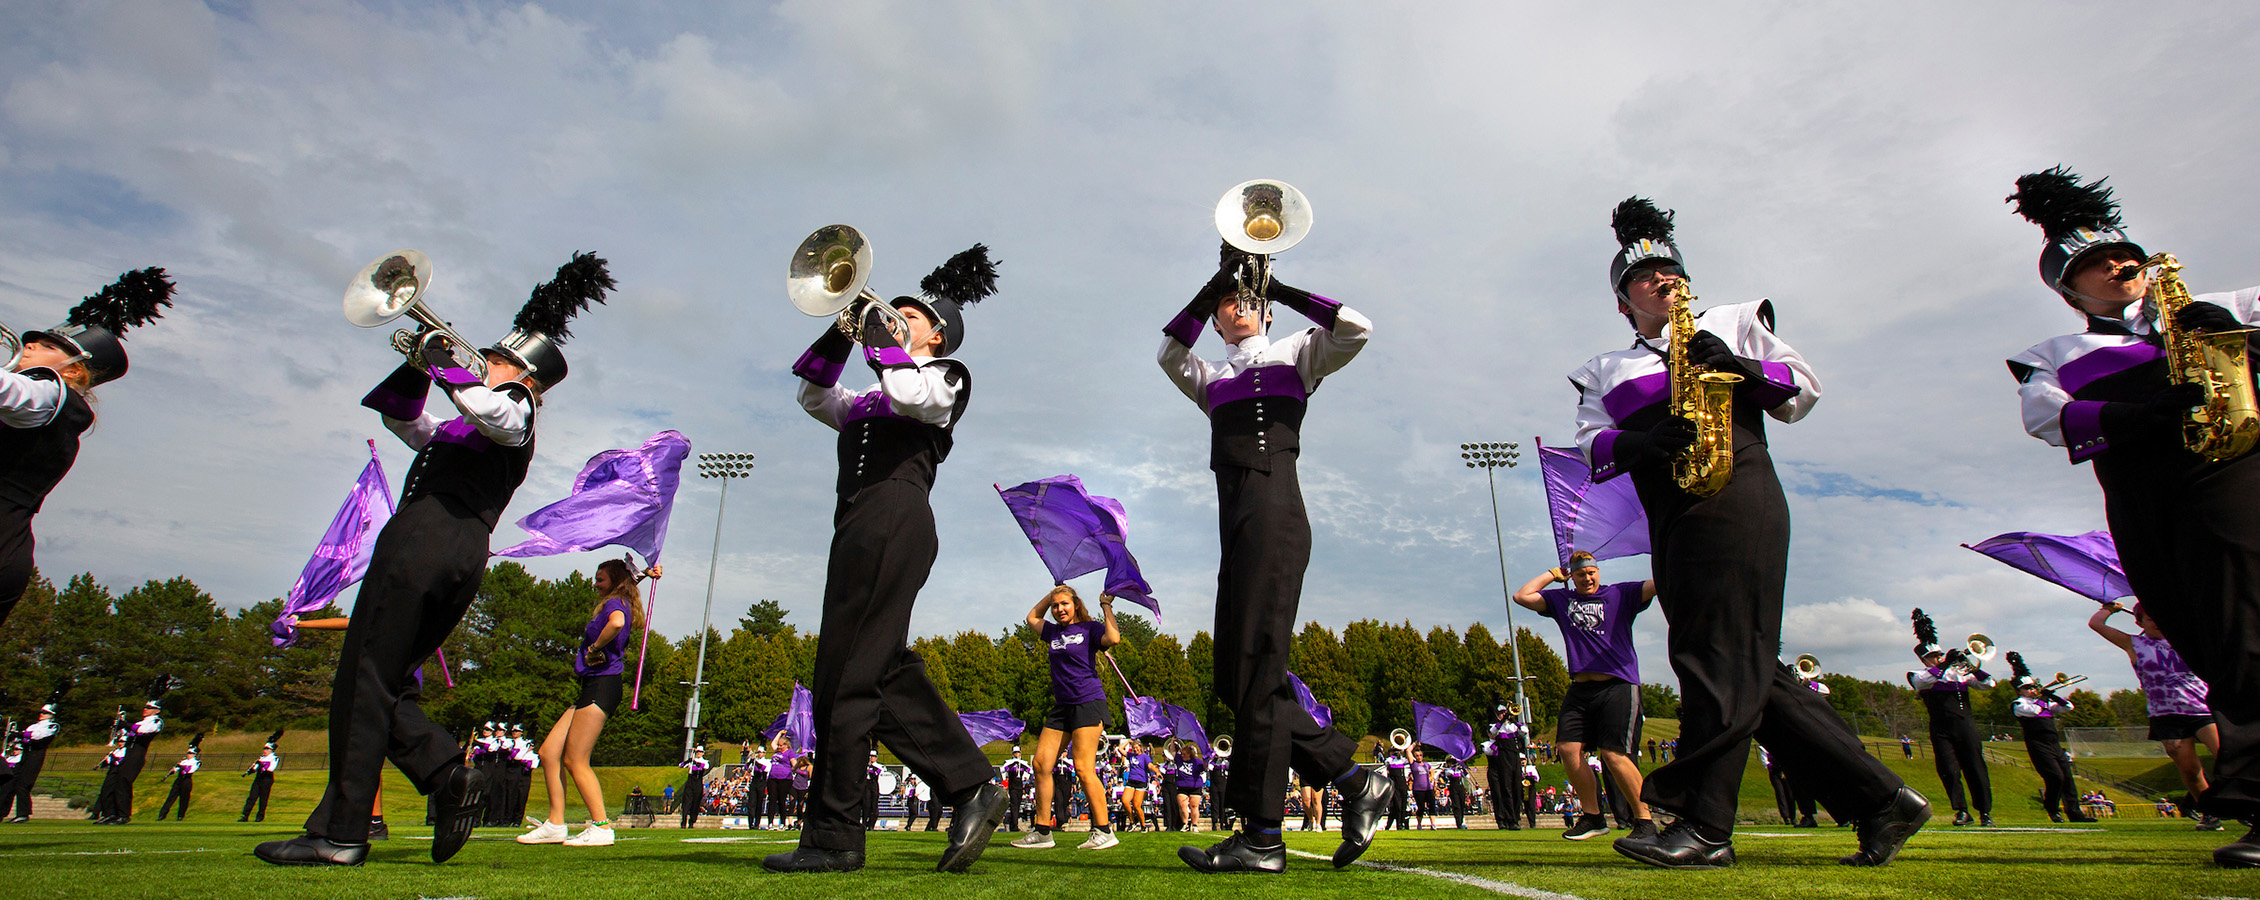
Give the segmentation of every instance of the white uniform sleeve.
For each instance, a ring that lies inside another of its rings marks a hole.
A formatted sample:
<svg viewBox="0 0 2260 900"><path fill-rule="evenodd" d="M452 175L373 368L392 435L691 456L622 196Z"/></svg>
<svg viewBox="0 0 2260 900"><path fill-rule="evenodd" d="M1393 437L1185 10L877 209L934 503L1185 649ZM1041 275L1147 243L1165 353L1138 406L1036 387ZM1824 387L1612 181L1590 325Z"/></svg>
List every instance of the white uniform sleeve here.
<svg viewBox="0 0 2260 900"><path fill-rule="evenodd" d="M797 395L801 406L814 418L835 430L842 429L845 416L854 397L853 393L837 385L821 386L802 378L799 382Z"/></svg>
<svg viewBox="0 0 2260 900"><path fill-rule="evenodd" d="M2062 387L2053 361L2036 347L2019 354L2011 360L2012 365L2029 370L2019 385L2018 392L2024 429L2033 436L2053 446L2067 446L2063 428L2063 411L2073 398Z"/></svg>
<svg viewBox="0 0 2260 900"><path fill-rule="evenodd" d="M420 451L446 422L437 416L428 412L420 414L416 420L406 420L396 419L389 416L381 416L384 426L412 449Z"/></svg>
<svg viewBox="0 0 2260 900"><path fill-rule="evenodd" d="M1941 681L1940 677L1927 670L1910 673L1910 679L1914 689L1920 691L1931 687Z"/></svg>
<svg viewBox="0 0 2260 900"><path fill-rule="evenodd" d="M1570 375L1570 380L1580 393L1576 414L1575 443L1589 468L1593 466L1595 444L1602 432L1615 428L1615 422L1605 409L1602 392L1599 388L1600 374L1594 362L1590 361Z"/></svg>
<svg viewBox="0 0 2260 900"><path fill-rule="evenodd" d="M1321 379L1344 367L1365 345L1371 333L1371 322L1352 308L1341 306L1335 310L1336 320L1332 329L1308 328L1289 337L1287 341L1299 341L1301 345L1294 348L1296 365L1306 391L1315 390Z"/></svg>
<svg viewBox="0 0 2260 900"><path fill-rule="evenodd" d="M1197 405L1206 410L1206 387L1215 375L1208 362L1195 355L1190 347L1165 334L1158 356L1158 363L1174 384Z"/></svg>
<svg viewBox="0 0 2260 900"><path fill-rule="evenodd" d="M0 372L0 425L16 428L35 428L44 426L52 422L61 409L65 396L66 388L60 380L35 378L16 372Z"/></svg>
<svg viewBox="0 0 2260 900"><path fill-rule="evenodd" d="M522 388L490 389L481 384L446 390L446 395L467 420L488 438L504 446L515 447L524 446L532 437L531 425L533 406L530 397Z"/></svg>
<svg viewBox="0 0 2260 900"><path fill-rule="evenodd" d="M1735 350L1737 354L1760 362L1767 371L1768 381L1778 381L1779 367L1785 367L1798 390L1795 395L1766 412L1774 418L1785 423L1797 422L1809 413L1821 394L1821 386L1810 364L1792 347L1776 335L1759 313L1766 301L1748 305L1742 317L1742 325Z"/></svg>
<svg viewBox="0 0 2260 900"><path fill-rule="evenodd" d="M914 367L886 367L881 369L880 386L895 413L933 425L945 426L950 423L960 386L949 377L954 372L951 365L926 361Z"/></svg>
<svg viewBox="0 0 2260 900"><path fill-rule="evenodd" d="M2260 286L2229 292L2194 295L2193 300L2210 302L2223 307L2242 323L2249 326L2260 325Z"/></svg>

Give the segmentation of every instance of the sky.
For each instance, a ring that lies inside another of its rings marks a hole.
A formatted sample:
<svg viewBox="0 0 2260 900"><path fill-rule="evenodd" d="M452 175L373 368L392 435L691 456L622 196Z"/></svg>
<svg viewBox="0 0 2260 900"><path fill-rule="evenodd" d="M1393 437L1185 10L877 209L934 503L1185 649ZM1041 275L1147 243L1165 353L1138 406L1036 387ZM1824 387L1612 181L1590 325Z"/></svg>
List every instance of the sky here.
<svg viewBox="0 0 2260 900"><path fill-rule="evenodd" d="M1371 344L1312 397L1300 466L1316 537L1301 618L1502 628L1506 614L1486 476L1458 459L1462 441L1570 442L1575 396L1563 377L1589 357L1630 343L1606 285L1610 208L1635 192L1675 211L1699 306L1772 298L1780 331L1819 371L1823 397L1807 420L1769 431L1795 520L1782 655L1815 652L1830 671L1893 680L1912 665L1908 609L1926 608L1949 637L1982 630L2044 671L2086 672L2103 688L2132 686L2125 660L2083 627L2090 602L1958 547L2009 530L2076 533L2104 526L2093 475L2022 431L2005 357L2081 323L2035 276L2041 234L2002 203L2018 175L2062 163L2116 186L2136 240L2179 256L2200 293L2260 283L2240 214L2260 197L2247 171L2260 84L2218 61L2260 52L2260 8L2215 2L2131 27L2121 3L985 3L798 0L769 4L187 2L20 3L0 46L0 323L44 328L125 269L163 265L181 286L168 318L129 336L132 375L98 390L98 424L35 524L44 574L90 572L114 589L184 574L234 608L285 594L376 439L396 486L411 455L356 401L397 363L385 335L344 322L338 301L352 273L389 250L414 246L435 260L431 306L476 340L499 338L527 293L577 250L608 258L620 289L573 328L572 374L541 410L537 460L495 537L497 548L524 537L509 521L562 496L588 456L676 428L700 451L757 454L722 514L712 616L725 632L753 601L775 599L803 629L816 625L836 470L832 433L798 409L789 365L826 324L790 308L781 289L787 255L818 225L851 223L873 241L879 292L902 294L951 253L981 241L1002 261L998 295L970 311L963 350L977 390L933 495L943 550L913 620L914 634L1009 629L1049 583L992 487L1070 472L1123 503L1166 630L1188 636L1210 622L1218 544L1205 421L1154 364L1163 326L1211 273L1216 239L1209 212L1226 187L1259 176L1295 183L1317 212L1310 237L1275 261L1280 279L1344 301L1376 323ZM715 544L719 484L689 478L679 496L654 625L672 636L696 630ZM1496 473L1504 567L1516 585L1554 560L1534 464ZM1659 615L1638 622L1648 681L1668 681ZM594 566L590 554L530 562L544 576ZM1638 556L1604 566L1610 581L1647 577ZM1307 324L1283 308L1274 336Z"/></svg>

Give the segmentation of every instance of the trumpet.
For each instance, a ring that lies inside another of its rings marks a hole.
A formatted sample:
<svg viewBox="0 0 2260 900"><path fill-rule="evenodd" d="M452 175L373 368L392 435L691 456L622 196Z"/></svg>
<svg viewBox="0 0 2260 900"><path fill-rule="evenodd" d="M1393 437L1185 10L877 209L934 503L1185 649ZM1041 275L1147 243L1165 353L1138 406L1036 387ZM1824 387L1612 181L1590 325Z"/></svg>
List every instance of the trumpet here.
<svg viewBox="0 0 2260 900"><path fill-rule="evenodd" d="M1796 675L1801 679L1807 681L1812 681L1821 677L1822 673L1820 662L1814 654L1802 654L1796 658L1793 667Z"/></svg>
<svg viewBox="0 0 2260 900"><path fill-rule="evenodd" d="M1233 743L1229 736L1219 736L1213 740L1210 747L1212 755L1218 757L1229 758L1232 754Z"/></svg>
<svg viewBox="0 0 2260 900"><path fill-rule="evenodd" d="M837 224L818 228L799 244L789 261L786 288L789 301L804 314L819 317L835 317L839 330L851 339L861 340L861 323L867 310L878 309L889 330L905 341L909 336L909 324L905 316L867 287L874 256L869 242L852 226Z"/></svg>
<svg viewBox="0 0 2260 900"><path fill-rule="evenodd" d="M392 335L392 347L404 355L413 357L432 340L445 340L457 364L483 380L487 366L484 355L431 311L423 299L432 277L432 263L424 252L405 248L379 258L366 266L350 281L343 298L344 316L358 327L379 327L407 315L422 327L415 333L401 328Z"/></svg>
<svg viewBox="0 0 2260 900"><path fill-rule="evenodd" d="M1996 654L1997 648L1989 636L1981 633L1973 633L1966 638L1966 651L1968 655L1975 663L1974 668L1981 668L1992 660Z"/></svg>
<svg viewBox="0 0 2260 900"><path fill-rule="evenodd" d="M1412 735L1403 728L1393 729L1389 736L1389 743L1392 748L1401 751L1409 749L1413 742Z"/></svg>
<svg viewBox="0 0 2260 900"><path fill-rule="evenodd" d="M1241 305L1260 305L1266 301L1271 278L1271 255L1290 249L1308 235L1312 222L1312 209L1305 195L1284 181L1256 179L1234 186L1221 197L1214 211L1214 223L1226 243L1251 255L1239 275Z"/></svg>

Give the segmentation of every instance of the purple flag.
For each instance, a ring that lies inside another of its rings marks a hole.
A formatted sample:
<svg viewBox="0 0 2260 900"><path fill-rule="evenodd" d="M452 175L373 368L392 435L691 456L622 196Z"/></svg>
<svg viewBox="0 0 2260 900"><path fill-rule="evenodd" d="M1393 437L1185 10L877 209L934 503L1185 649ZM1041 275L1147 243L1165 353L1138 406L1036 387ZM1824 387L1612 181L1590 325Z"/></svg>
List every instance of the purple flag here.
<svg viewBox="0 0 2260 900"><path fill-rule="evenodd" d="M1648 524L1631 478L1616 478L1596 485L1582 456L1573 449L1548 447L1539 442L1539 456L1560 563L1565 566L1572 551L1583 550L1602 560L1650 552Z"/></svg>
<svg viewBox="0 0 2260 900"><path fill-rule="evenodd" d="M1102 569L1106 571L1105 592L1148 608L1159 621L1159 607L1127 546L1127 516L1121 504L1113 499L1090 494L1075 475L1063 475L1033 481L1008 489L997 486L998 492L1022 528L1057 584Z"/></svg>
<svg viewBox="0 0 2260 900"><path fill-rule="evenodd" d="M1416 742L1434 747L1463 762L1475 754L1472 728L1446 708L1412 701L1414 712L1414 733Z"/></svg>
<svg viewBox="0 0 2260 900"><path fill-rule="evenodd" d="M2072 536L2063 536L2026 532L2011 532L1963 546L2101 603L2107 603L2132 595L2110 533L2100 530Z"/></svg>
<svg viewBox="0 0 2260 900"><path fill-rule="evenodd" d="M771 740L781 731L787 734L794 749L805 751L812 749L814 744L814 733L812 703L812 693L796 681L787 710L779 715L761 735L765 742Z"/></svg>
<svg viewBox="0 0 2260 900"><path fill-rule="evenodd" d="M691 449L689 441L672 429L655 435L638 448L606 451L592 457L577 476L568 497L544 507L520 519L517 525L533 538L492 554L499 557L534 557L586 551L614 543L639 553L649 565L659 563L673 502L680 479L680 466Z"/></svg>
<svg viewBox="0 0 2260 900"><path fill-rule="evenodd" d="M1129 737L1135 738L1151 737L1156 738L1168 738L1172 733L1169 720L1163 709L1164 705L1158 698L1127 696L1122 699Z"/></svg>
<svg viewBox="0 0 2260 900"><path fill-rule="evenodd" d="M959 714L960 720L977 745L996 741L1016 741L1026 730L1026 724L1010 714L1010 710L999 709Z"/></svg>
<svg viewBox="0 0 2260 900"><path fill-rule="evenodd" d="M1206 732L1196 716L1187 709L1164 702L1161 705L1169 721L1172 734L1177 739L1193 743L1204 760L1212 759L1214 755Z"/></svg>
<svg viewBox="0 0 2260 900"><path fill-rule="evenodd" d="M370 459L339 509L289 593L277 619L270 626L272 643L279 648L296 642L296 629L290 619L327 607L341 592L364 578L375 540L395 509L384 472L372 439L369 443Z"/></svg>
<svg viewBox="0 0 2260 900"><path fill-rule="evenodd" d="M1288 677L1301 706L1323 729L1332 727L1334 715L1330 707L1317 701L1312 693L1301 679L1290 671Z"/></svg>

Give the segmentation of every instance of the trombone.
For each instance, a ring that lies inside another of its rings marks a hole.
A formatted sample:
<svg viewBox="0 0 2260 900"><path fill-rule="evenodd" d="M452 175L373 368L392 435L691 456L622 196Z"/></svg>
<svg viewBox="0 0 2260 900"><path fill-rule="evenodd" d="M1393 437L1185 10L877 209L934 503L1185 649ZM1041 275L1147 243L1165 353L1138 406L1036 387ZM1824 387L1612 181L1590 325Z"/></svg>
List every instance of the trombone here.
<svg viewBox="0 0 2260 900"><path fill-rule="evenodd" d="M350 281L343 298L343 314L352 324L362 327L380 327L405 315L422 326L414 334L403 328L392 334L392 347L406 356L415 357L420 349L435 339L444 339L458 365L483 380L487 367L484 355L431 311L422 299L432 279L432 263L426 254L413 249L402 249L386 255L368 264Z"/></svg>
<svg viewBox="0 0 2260 900"><path fill-rule="evenodd" d="M836 317L838 329L852 340L861 340L861 322L868 309L878 309L888 329L902 340L909 340L910 330L906 317L867 287L874 256L869 242L852 226L837 224L818 228L797 246L788 264L786 291L792 305L809 316Z"/></svg>

